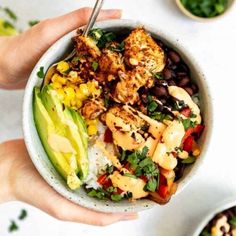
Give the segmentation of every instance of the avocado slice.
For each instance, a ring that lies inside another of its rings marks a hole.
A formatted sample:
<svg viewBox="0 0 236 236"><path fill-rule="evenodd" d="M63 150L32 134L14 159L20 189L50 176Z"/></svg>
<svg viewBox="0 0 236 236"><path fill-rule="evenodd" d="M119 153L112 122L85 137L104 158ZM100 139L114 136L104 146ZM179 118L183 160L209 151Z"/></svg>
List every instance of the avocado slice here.
<svg viewBox="0 0 236 236"><path fill-rule="evenodd" d="M53 89L51 85L48 85L43 88L41 93L42 101L46 109L54 124L56 124L57 131L63 136L69 139L71 144L76 152L77 163L79 170L79 176L81 180L85 179L88 174L88 164L89 166L88 157L88 139L86 127L82 118L77 112L69 108L64 106L61 102L58 96L56 91Z"/></svg>
<svg viewBox="0 0 236 236"><path fill-rule="evenodd" d="M35 87L34 89L33 106L34 119L39 136L46 152L50 160L56 169L67 181L68 186L72 189L76 189L80 187L82 183L80 179L79 179L77 175L78 171L76 167L74 169L73 166L69 164L67 158L68 158L68 154L64 155L60 152L59 151L55 151L49 144L48 139L50 135L56 135L60 138L60 133L58 133L58 129L55 126L52 120L44 106L42 102L42 100L40 96L40 92L39 88Z"/></svg>

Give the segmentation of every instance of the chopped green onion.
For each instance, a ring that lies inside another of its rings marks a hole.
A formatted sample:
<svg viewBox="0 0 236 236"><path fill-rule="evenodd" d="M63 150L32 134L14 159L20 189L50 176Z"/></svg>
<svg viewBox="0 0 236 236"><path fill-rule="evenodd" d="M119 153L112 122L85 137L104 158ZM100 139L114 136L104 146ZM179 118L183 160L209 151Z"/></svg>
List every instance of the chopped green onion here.
<svg viewBox="0 0 236 236"><path fill-rule="evenodd" d="M94 61L93 63L92 61L92 67L95 72L98 68L99 64L98 63Z"/></svg>
<svg viewBox="0 0 236 236"><path fill-rule="evenodd" d="M195 162L196 160L196 158L191 156L187 158L182 161L183 164L191 164Z"/></svg>
<svg viewBox="0 0 236 236"><path fill-rule="evenodd" d="M122 200L123 197L120 195L116 194L112 194L111 197L112 200L114 201L118 201Z"/></svg>

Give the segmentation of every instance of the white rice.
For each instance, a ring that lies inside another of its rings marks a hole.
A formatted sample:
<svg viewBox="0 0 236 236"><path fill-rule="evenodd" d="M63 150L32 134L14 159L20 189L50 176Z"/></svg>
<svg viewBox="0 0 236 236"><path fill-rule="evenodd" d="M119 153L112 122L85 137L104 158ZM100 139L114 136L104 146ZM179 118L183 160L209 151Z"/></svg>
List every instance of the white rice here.
<svg viewBox="0 0 236 236"><path fill-rule="evenodd" d="M100 187L99 183L97 181L97 176L102 174L105 173L107 163L108 165L112 165L111 161L107 158L101 150L95 145L94 146L94 142L89 142L88 154L89 162L89 172L87 177L84 181L86 188L92 188L96 189ZM99 136L98 136L97 140L102 141L103 141L104 137L104 134L106 127L100 123L99 122L98 128L98 132Z"/></svg>

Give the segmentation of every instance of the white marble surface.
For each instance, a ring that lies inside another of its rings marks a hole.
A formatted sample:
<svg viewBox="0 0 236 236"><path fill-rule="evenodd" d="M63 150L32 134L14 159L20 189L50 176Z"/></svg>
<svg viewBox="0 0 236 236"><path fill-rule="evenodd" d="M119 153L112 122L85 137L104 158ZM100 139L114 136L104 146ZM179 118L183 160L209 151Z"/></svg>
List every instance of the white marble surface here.
<svg viewBox="0 0 236 236"><path fill-rule="evenodd" d="M235 91L236 83L235 69L236 53L236 9L219 21L204 24L192 21L183 16L177 9L173 0L106 0L105 8L115 7L124 9L123 18L137 19L154 25L171 33L181 41L195 57L205 72L213 95L214 115L214 130L206 161L198 175L186 189L166 206L159 207L140 213L139 219L131 222L123 222L102 228L72 223L66 223L58 221L32 207L17 202L0 205L0 236L8 236L7 229L10 219L15 218L22 207L28 208L29 216L26 221L22 223L19 231L13 234L19 236L39 236L48 235L67 236L71 235L90 236L94 235L103 236L113 235L146 236L191 236L197 224L208 210L216 205L222 200L236 195L236 155L234 149L236 140L235 136L236 132L235 119L236 115L235 108L236 95ZM19 26L25 27L28 20L54 16L84 6L91 5L94 1L86 0L43 0L39 1L15 0L1 0L0 5L9 6L16 11L20 19ZM0 141L22 136L21 125L21 110L23 91L14 91L8 92L0 90Z"/></svg>

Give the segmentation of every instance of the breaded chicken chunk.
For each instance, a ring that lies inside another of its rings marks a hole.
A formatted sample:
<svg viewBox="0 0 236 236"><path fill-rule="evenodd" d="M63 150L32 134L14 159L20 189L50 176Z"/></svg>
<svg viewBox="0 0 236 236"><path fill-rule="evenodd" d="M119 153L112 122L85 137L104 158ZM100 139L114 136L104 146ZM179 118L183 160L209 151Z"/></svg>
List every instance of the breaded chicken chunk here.
<svg viewBox="0 0 236 236"><path fill-rule="evenodd" d="M120 80L117 84L113 95L113 99L117 102L126 104L130 104L132 105L138 102L139 98L138 90L143 86L151 87L153 84L153 80L152 75L149 71L142 67L136 67L134 70L126 72L119 71L118 73Z"/></svg>
<svg viewBox="0 0 236 236"><path fill-rule="evenodd" d="M101 52L99 48L97 46L95 42L91 38L82 36L73 37L76 44L77 51L79 55L93 57L91 58L96 59L101 56Z"/></svg>
<svg viewBox="0 0 236 236"><path fill-rule="evenodd" d="M125 54L124 52L126 62L130 67L134 68L137 66L141 66L147 69L149 72L154 73L160 72L164 69L165 65L165 57L164 52L162 49L143 28L138 28L134 30L133 30L129 36L125 39Z"/></svg>
<svg viewBox="0 0 236 236"><path fill-rule="evenodd" d="M99 64L100 70L104 73L108 74L117 75L118 71L124 71L125 69L124 63L123 61L122 54L108 49L103 49L102 52L102 54L99 60Z"/></svg>

